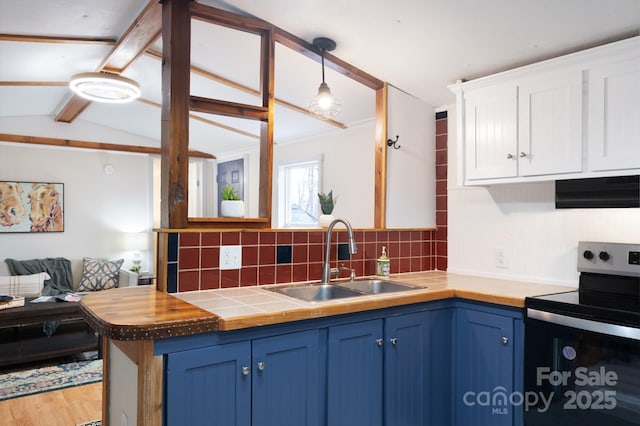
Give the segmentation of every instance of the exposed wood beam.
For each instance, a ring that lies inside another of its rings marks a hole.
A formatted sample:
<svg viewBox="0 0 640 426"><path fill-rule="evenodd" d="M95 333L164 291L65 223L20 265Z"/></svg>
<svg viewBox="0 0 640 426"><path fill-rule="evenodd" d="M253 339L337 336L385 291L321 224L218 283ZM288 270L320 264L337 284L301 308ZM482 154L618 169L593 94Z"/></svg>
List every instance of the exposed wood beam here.
<svg viewBox="0 0 640 426"><path fill-rule="evenodd" d="M192 73L228 86L243 92L256 96L260 96L260 91L214 73L192 65L191 68ZM341 129L345 129L348 127L341 122L334 120L322 120L314 115L307 109L283 100L281 99L275 98L275 103L297 112L308 116L312 118L317 119ZM161 61L162 57L161 53L149 48L146 53L146 54L156 59Z"/></svg>
<svg viewBox="0 0 640 426"><path fill-rule="evenodd" d="M82 37L68 37L52 36L32 35L10 34L2 33L0 36L0 41L30 42L35 43L46 43L69 44L92 44L111 45L115 44L116 40L108 38Z"/></svg>
<svg viewBox="0 0 640 426"><path fill-rule="evenodd" d="M98 70L120 74L127 68L155 42L160 37L162 30L162 3L156 0L151 0L144 9L127 30L120 38L110 53L105 59Z"/></svg>
<svg viewBox="0 0 640 426"><path fill-rule="evenodd" d="M114 151L145 154L161 155L161 148L130 145L124 145L100 142L86 141L34 136L20 135L0 133L0 142L6 142L30 144L87 149ZM187 155L193 158L216 159L214 155L206 153L200 151L190 150Z"/></svg>
<svg viewBox="0 0 640 426"><path fill-rule="evenodd" d="M190 96L190 110L200 112L220 115L238 118L250 119L264 121L268 120L268 107L256 106L200 97L194 96Z"/></svg>
<svg viewBox="0 0 640 426"><path fill-rule="evenodd" d="M41 81L0 81L0 86L34 86L32 87L47 86L51 87L60 86L68 86L68 82Z"/></svg>
<svg viewBox="0 0 640 426"><path fill-rule="evenodd" d="M161 216L160 227L165 228L188 228L188 164L187 153L189 142L190 65L191 45L191 18L189 10L190 0L163 0L162 5L162 28L163 50L162 72L161 157Z"/></svg>
<svg viewBox="0 0 640 426"><path fill-rule="evenodd" d="M189 114L190 118L213 126L221 128L225 130L239 134L253 139L261 139L258 135L253 134L212 120L206 119L197 115L193 114ZM137 101L148 105L157 107L161 109L161 104L142 98L138 98Z"/></svg>
<svg viewBox="0 0 640 426"><path fill-rule="evenodd" d="M156 0L151 0L144 9L127 30L119 39L111 51L96 70L120 74L137 58L160 36L162 29L162 21L161 17L162 7L161 3ZM57 115L55 121L71 123L91 102L76 95L73 95L65 104Z"/></svg>

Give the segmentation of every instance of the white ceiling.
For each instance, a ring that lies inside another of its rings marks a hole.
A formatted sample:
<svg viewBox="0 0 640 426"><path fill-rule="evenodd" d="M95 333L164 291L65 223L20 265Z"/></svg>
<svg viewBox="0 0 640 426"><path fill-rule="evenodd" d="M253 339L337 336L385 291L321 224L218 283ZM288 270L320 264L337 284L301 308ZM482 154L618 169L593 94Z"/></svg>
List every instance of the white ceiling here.
<svg viewBox="0 0 640 426"><path fill-rule="evenodd" d="M455 99L446 87L458 79L471 79L523 64L640 34L640 0L318 0L200 0L204 4L230 9L262 18L310 42L317 36L330 37L338 43L334 55L381 79L437 107L452 104ZM0 41L0 133L15 133L24 117L34 116L51 121L70 93L66 87L30 87L1 85L3 81L67 81L74 73L95 70L110 50L110 46L90 44L65 44ZM14 34L119 38L149 0L0 0L0 34ZM195 21L192 48L192 64L252 88L258 89L258 43L256 37ZM77 119L85 130L92 124L104 129L114 128L140 137L135 144L157 145L160 137L160 109L139 101L129 105L92 104ZM276 51L276 97L306 109L322 78L319 64L278 44ZM348 126L372 119L374 114L374 94L370 90L327 68L326 81L342 102L344 108L336 119ZM192 119L190 148L217 154L256 144L255 139ZM286 143L312 134L335 131L335 127L277 105L275 137L277 143ZM140 82L145 99L160 104L160 61L144 54L124 74ZM198 76L192 76L192 94L257 104L257 97ZM257 135L259 127L252 121L200 116ZM81 126L54 123L56 135ZM124 143L119 132L117 140L106 140L103 131L98 141ZM73 137L93 140L90 134L75 133ZM154 50L161 50L162 40L154 44Z"/></svg>

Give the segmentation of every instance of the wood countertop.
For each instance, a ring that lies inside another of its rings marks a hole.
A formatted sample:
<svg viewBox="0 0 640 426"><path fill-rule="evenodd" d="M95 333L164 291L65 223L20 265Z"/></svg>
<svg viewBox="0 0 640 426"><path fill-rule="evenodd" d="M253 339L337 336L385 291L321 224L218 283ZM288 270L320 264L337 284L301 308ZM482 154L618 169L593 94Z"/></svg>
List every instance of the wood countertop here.
<svg viewBox="0 0 640 426"><path fill-rule="evenodd" d="M214 314L166 293L157 291L154 286L144 286L142 287L131 287L100 291L83 296L79 304L85 319L100 335L116 340L149 340L214 331L218 329L217 325L218 317Z"/></svg>
<svg viewBox="0 0 640 426"><path fill-rule="evenodd" d="M439 271L424 272L392 275L391 280L416 285L424 288L403 292L379 294L317 302L307 302L267 290L269 286L247 287L189 292L172 295L156 291L153 287L112 289L84 296L80 304L87 320L100 334L115 340L148 340L220 330L232 330L369 310L437 300L455 297L515 307L524 307L524 297L575 290L570 287L505 280L447 273Z"/></svg>

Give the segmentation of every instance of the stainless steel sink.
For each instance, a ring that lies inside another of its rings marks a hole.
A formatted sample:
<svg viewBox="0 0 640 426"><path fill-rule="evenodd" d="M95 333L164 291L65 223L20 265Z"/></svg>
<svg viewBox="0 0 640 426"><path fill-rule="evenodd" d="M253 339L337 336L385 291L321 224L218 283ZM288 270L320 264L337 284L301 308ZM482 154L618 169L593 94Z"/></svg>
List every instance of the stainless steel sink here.
<svg viewBox="0 0 640 426"><path fill-rule="evenodd" d="M334 282L333 284L310 284L279 286L265 288L270 291L280 293L292 297L307 301L323 301L344 298L362 296L369 294L386 293L405 291L425 288L427 287L418 286L386 280L376 279L361 279L353 281Z"/></svg>
<svg viewBox="0 0 640 426"><path fill-rule="evenodd" d="M324 284L312 284L310 285L302 285L280 286L268 288L268 290L307 301L323 301L364 295L360 292L337 286Z"/></svg>
<svg viewBox="0 0 640 426"><path fill-rule="evenodd" d="M360 279L355 281L335 282L334 284L343 288L354 290L364 293L369 294L386 293L422 289L427 288L422 286L414 286L409 284L379 279Z"/></svg>

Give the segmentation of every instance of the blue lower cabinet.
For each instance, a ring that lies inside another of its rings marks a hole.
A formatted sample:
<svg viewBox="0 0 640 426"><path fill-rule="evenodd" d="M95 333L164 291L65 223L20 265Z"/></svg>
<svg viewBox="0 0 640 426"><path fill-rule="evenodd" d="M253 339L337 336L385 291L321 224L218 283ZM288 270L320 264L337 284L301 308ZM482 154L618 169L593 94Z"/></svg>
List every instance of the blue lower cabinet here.
<svg viewBox="0 0 640 426"><path fill-rule="evenodd" d="M385 333L384 388L385 426L423 426L427 424L427 414L429 407L428 391L429 387L429 324L427 311L388 318L385 321Z"/></svg>
<svg viewBox="0 0 640 426"><path fill-rule="evenodd" d="M518 398L514 399L514 391L518 391L517 384L522 371L521 363L519 359L521 336L518 329L522 323L521 318L473 309L458 308L456 312L455 373L455 424L461 426L473 425L478 426L510 426L519 423L519 407L511 405L510 401L519 402Z"/></svg>
<svg viewBox="0 0 640 426"><path fill-rule="evenodd" d="M314 426L324 424L324 402L323 383L320 379L324 372L324 358L320 358L319 330L312 330L241 342L217 345L167 354L166 364L166 426L196 425L219 426Z"/></svg>
<svg viewBox="0 0 640 426"><path fill-rule="evenodd" d="M306 331L253 340L252 405L252 426L318 426L324 423L324 395L321 377L325 373L324 364L324 357L320 357L319 330Z"/></svg>
<svg viewBox="0 0 640 426"><path fill-rule="evenodd" d="M156 343L157 353L165 355L165 426L187 425L238 426L511 426L522 426L522 407L514 403L522 392L523 334L522 310L489 304L454 300L401 307L229 332L180 337Z"/></svg>
<svg viewBox="0 0 640 426"><path fill-rule="evenodd" d="M383 413L382 403L383 393L383 348L384 340L382 319L379 319L343 325L330 327L328 333L328 340L327 381L328 386L327 399L327 425L332 426L373 426L382 425Z"/></svg>
<svg viewBox="0 0 640 426"><path fill-rule="evenodd" d="M166 425L176 425L251 426L251 377L248 373L251 363L251 342L241 342L190 350L168 354L166 362Z"/></svg>
<svg viewBox="0 0 640 426"><path fill-rule="evenodd" d="M328 334L328 360L327 425L332 426L408 426L427 425L428 397L428 359L429 345L428 312L419 312L344 325L331 327Z"/></svg>

